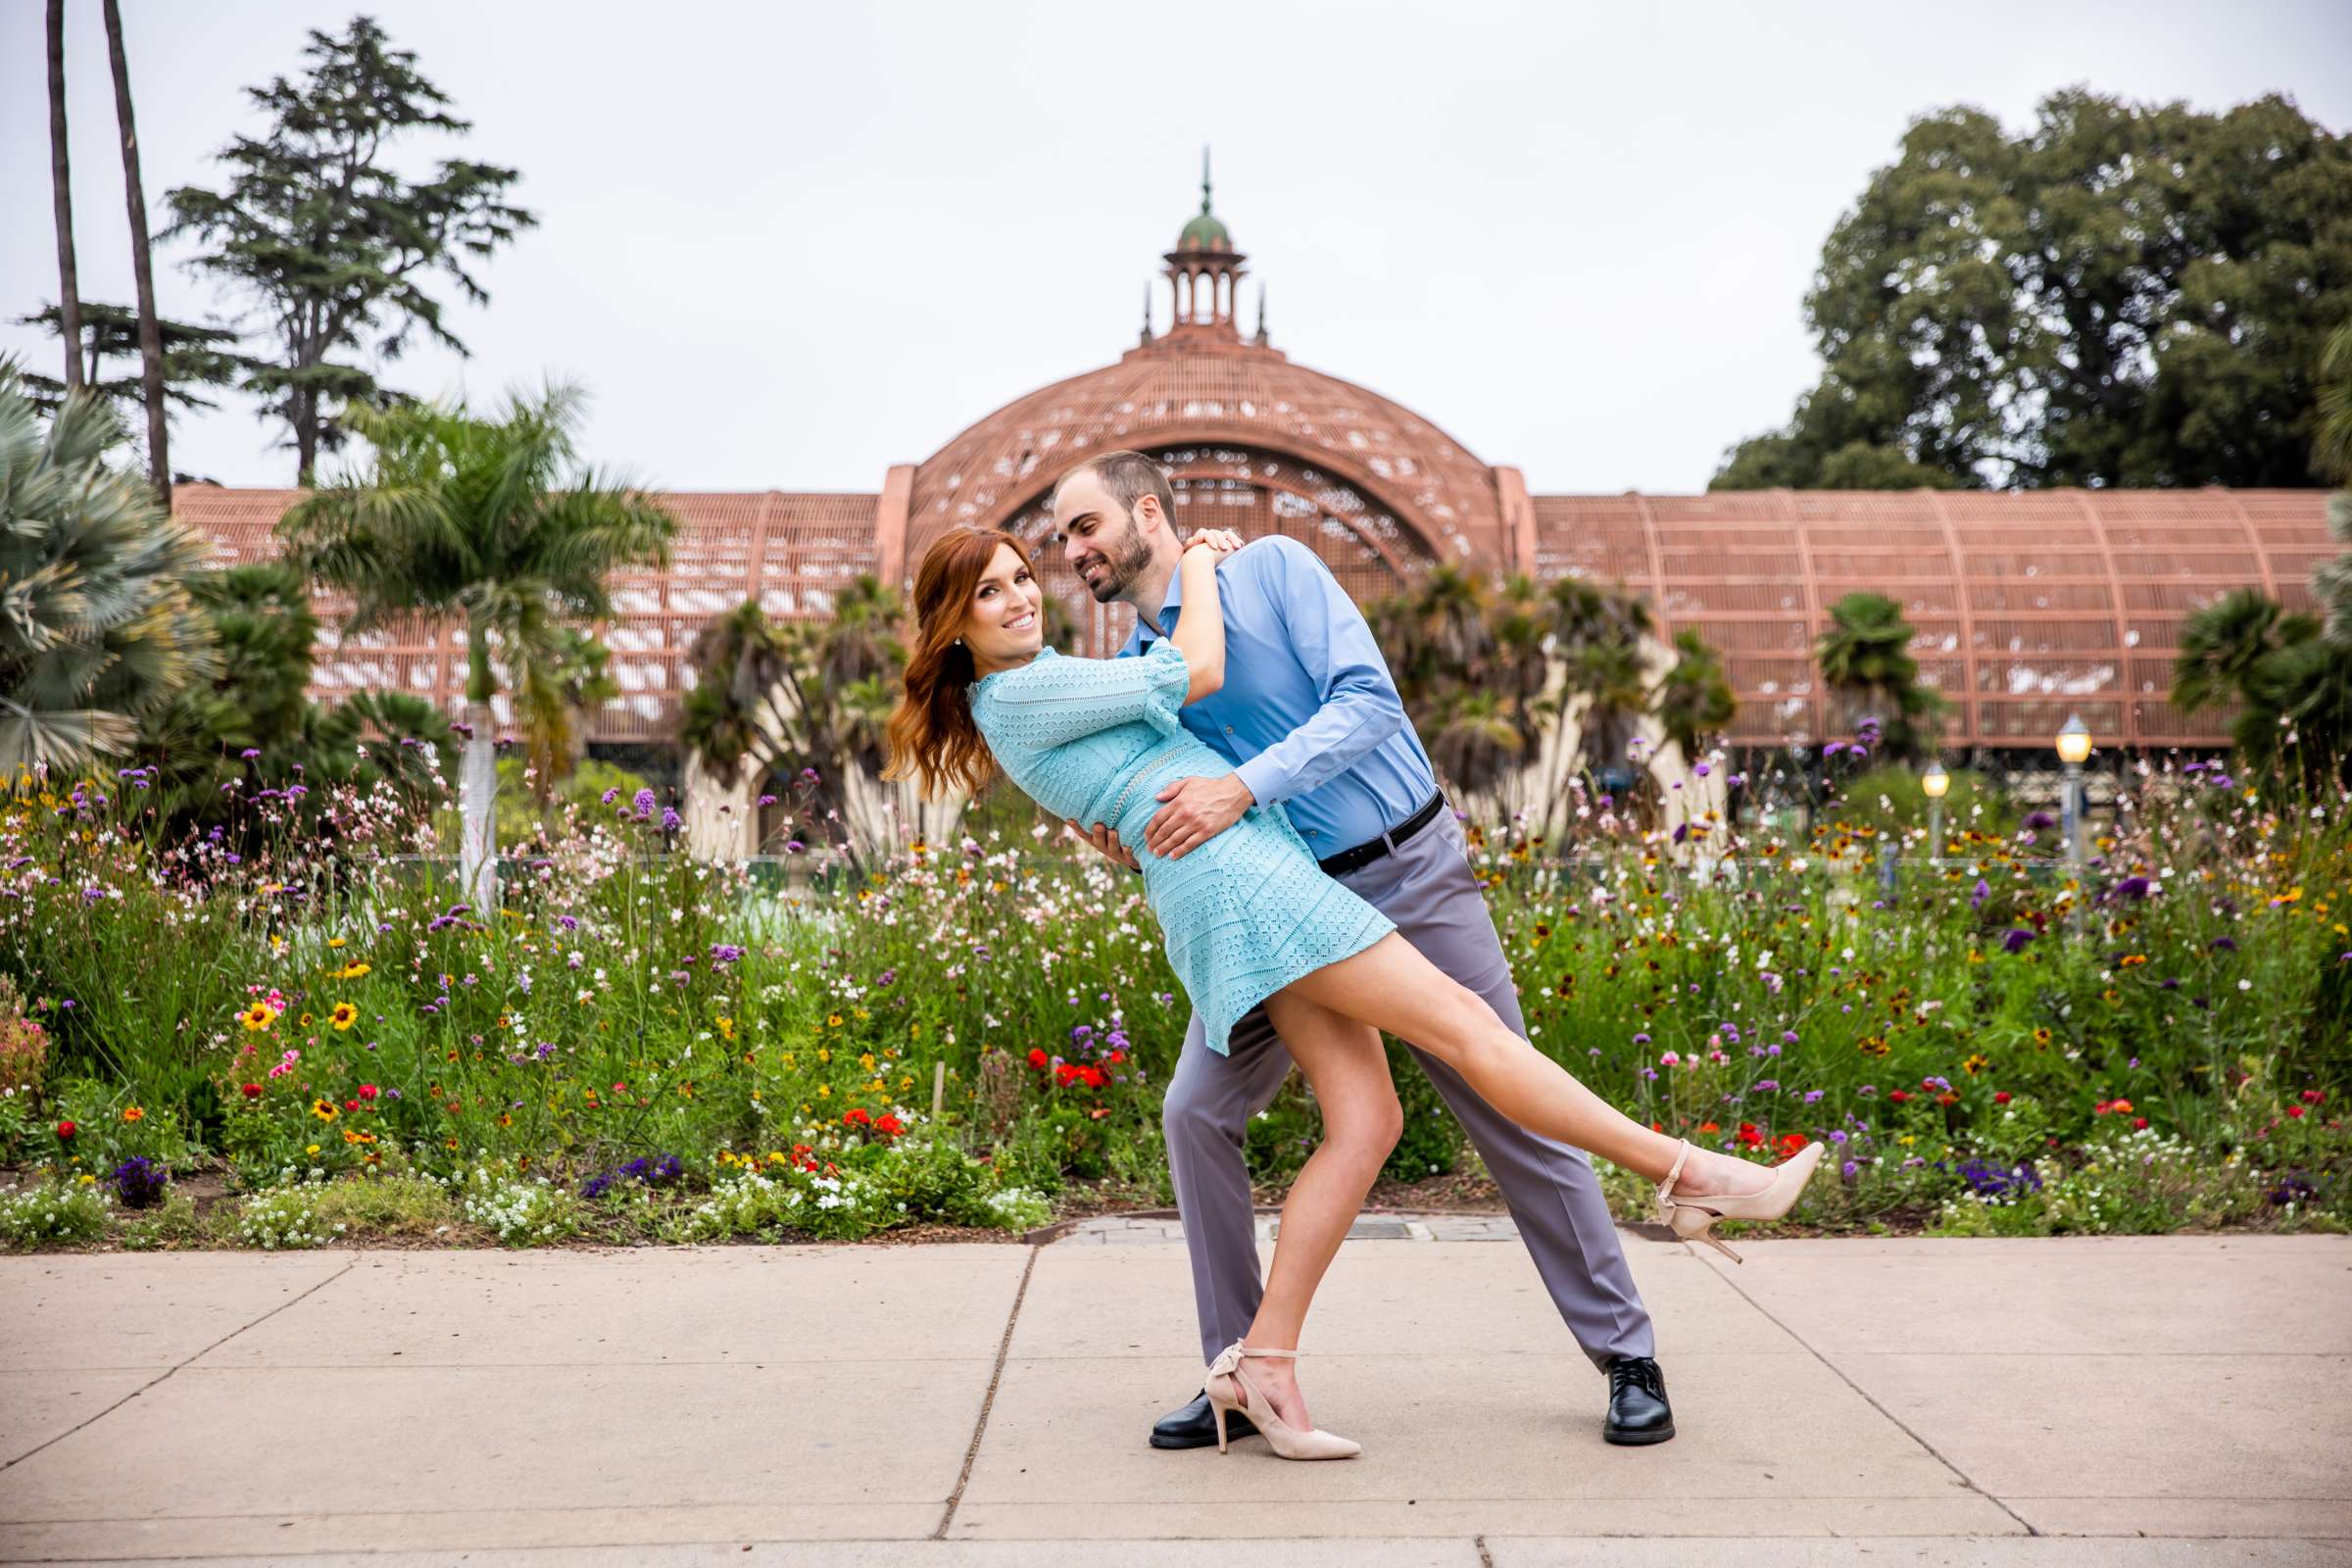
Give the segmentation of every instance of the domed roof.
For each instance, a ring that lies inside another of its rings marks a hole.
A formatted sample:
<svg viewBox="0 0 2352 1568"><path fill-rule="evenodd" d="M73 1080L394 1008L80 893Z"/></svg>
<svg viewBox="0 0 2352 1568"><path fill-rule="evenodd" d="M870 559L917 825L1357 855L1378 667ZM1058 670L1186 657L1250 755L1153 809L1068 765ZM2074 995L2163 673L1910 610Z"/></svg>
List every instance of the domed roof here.
<svg viewBox="0 0 2352 1568"><path fill-rule="evenodd" d="M1234 248L1227 226L1208 211L1205 199L1202 212L1191 219L1183 227L1176 247L1177 251L1230 251Z"/></svg>
<svg viewBox="0 0 2352 1568"><path fill-rule="evenodd" d="M948 441L918 467L912 481L908 524L910 561L943 529L959 524L1000 527L1079 462L1102 451L1206 441L1281 454L1334 474L1391 508L1439 560L1500 559L1504 546L1500 500L1492 469L1427 419L1361 386L1292 364L1279 350L1240 343L1166 340L1131 350L1117 363L1040 389L1004 406Z"/></svg>

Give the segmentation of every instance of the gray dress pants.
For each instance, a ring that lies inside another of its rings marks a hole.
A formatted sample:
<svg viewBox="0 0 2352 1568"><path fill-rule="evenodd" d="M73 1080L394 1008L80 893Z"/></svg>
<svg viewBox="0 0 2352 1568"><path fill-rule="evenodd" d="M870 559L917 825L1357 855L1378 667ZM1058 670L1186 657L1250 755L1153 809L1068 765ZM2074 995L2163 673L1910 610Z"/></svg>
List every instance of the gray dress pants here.
<svg viewBox="0 0 2352 1568"><path fill-rule="evenodd" d="M1263 1293L1243 1143L1247 1120L1269 1103L1293 1066L1262 1006L1245 1015L1230 1038L1230 1056L1209 1051L1196 1013L1163 1102L1163 1130L1192 1267L1204 1362L1247 1332ZM1492 1108L1447 1065L1416 1049L1413 1054L1483 1157L1557 1307L1580 1346L1598 1367L1618 1355L1653 1354L1651 1327L1589 1159L1574 1148L1531 1133ZM1482 996L1508 1026L1526 1035L1516 988L1452 811L1442 808L1436 819L1391 855L1338 878L1396 923L1400 933L1440 968Z"/></svg>

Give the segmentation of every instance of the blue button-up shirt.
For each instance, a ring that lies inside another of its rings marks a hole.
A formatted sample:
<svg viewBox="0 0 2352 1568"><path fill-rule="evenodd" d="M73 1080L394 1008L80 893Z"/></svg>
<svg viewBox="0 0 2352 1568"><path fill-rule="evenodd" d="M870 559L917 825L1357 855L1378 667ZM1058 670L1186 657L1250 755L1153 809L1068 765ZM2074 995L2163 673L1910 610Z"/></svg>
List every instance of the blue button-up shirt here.
<svg viewBox="0 0 2352 1568"><path fill-rule="evenodd" d="M1269 535L1219 561L1217 580L1225 629L1226 672L1221 691L1181 709L1184 726L1235 763L1239 777L1260 804L1279 803L1319 858L1356 847L1399 825L1436 792L1434 768L1406 714L1391 673L1363 616L1323 562L1305 544ZM1163 631L1173 629L1181 610L1181 570L1171 581L1157 619ZM1141 617L1119 656L1141 654L1156 637Z"/></svg>

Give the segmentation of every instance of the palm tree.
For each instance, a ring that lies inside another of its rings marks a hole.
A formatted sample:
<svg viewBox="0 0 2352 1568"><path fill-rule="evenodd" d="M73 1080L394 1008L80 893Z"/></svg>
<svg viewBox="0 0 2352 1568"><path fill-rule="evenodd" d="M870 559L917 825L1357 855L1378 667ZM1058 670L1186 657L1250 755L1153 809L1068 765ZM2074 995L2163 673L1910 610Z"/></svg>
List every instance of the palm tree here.
<svg viewBox="0 0 2352 1568"><path fill-rule="evenodd" d="M2319 623L2312 615L2288 612L2256 588L2240 588L2227 593L2191 614L2183 624L2174 665L2171 703L2181 714L2243 700L2251 673L2277 651L2308 641L2318 633Z"/></svg>
<svg viewBox="0 0 2352 1568"><path fill-rule="evenodd" d="M691 654L698 676L681 709L678 738L722 784L738 788L749 776L763 778L789 756L817 771L815 793L851 833L848 852L855 863L861 839L875 839L874 825L854 823L850 774L876 784L887 760L886 727L906 655L897 631L904 617L900 598L869 573L860 575L836 594L830 615L821 621L774 625L751 600L704 629Z"/></svg>
<svg viewBox="0 0 2352 1568"><path fill-rule="evenodd" d="M73 228L64 51L64 0L46 0L47 77L49 102L53 199L61 287L59 307L66 364L64 388L68 393L81 386L81 326L76 265Z"/></svg>
<svg viewBox="0 0 2352 1568"><path fill-rule="evenodd" d="M172 479L168 450L169 432L165 397L163 341L153 283L150 241L119 0L104 0L103 9L122 141L137 306L150 476L160 501L168 510L172 503Z"/></svg>
<svg viewBox="0 0 2352 1568"><path fill-rule="evenodd" d="M1719 657L1694 630L1685 629L1675 635L1676 662L1662 676L1653 693L1654 710L1666 739L1677 747L1687 767L1700 760L1707 737L1720 734L1737 713L1738 701Z"/></svg>
<svg viewBox="0 0 2352 1568"><path fill-rule="evenodd" d="M618 696L621 689L609 671L612 651L594 636L570 627L560 627L544 648L524 648L511 663L510 674L523 732L532 792L542 809L553 800L557 786L573 773L586 748L578 723L580 716Z"/></svg>
<svg viewBox="0 0 2352 1568"><path fill-rule="evenodd" d="M31 402L18 389L15 364L0 361L0 777L12 779L27 767L74 768L131 745L139 718L211 670L214 657L205 620L183 584L211 556L210 540L169 516L136 480L107 469L102 459L121 439L120 426L101 402L84 391L70 396L44 432Z"/></svg>
<svg viewBox="0 0 2352 1568"><path fill-rule="evenodd" d="M477 417L462 403L353 409L349 423L373 449L368 466L318 491L285 514L279 531L308 572L354 601L346 630L367 630L408 613L462 616L467 645L466 742L461 770L462 876L467 897L479 900L493 892L495 776L490 704L498 688L494 652L513 675L560 656L564 620L597 620L613 612L606 580L615 569L665 564L676 522L658 503L578 464L571 437L582 402L577 390L556 385L535 401L514 394L495 418Z"/></svg>
<svg viewBox="0 0 2352 1568"><path fill-rule="evenodd" d="M1945 705L1937 694L1920 685L1918 666L1909 650L1915 634L1894 601L1877 593L1855 592L1842 597L1831 610L1831 628L1816 642L1816 658L1826 685L1840 702L1843 717L1878 716L1884 733L1881 748L1890 760L1917 760L1933 743L1936 721Z"/></svg>
<svg viewBox="0 0 2352 1568"><path fill-rule="evenodd" d="M1549 636L1553 654L1562 667L1561 688L1551 711L1563 726L1573 714L1579 729L1575 748L1555 743L1553 774L1545 798L1545 817L1561 797L1565 771L1572 757L1582 772L1607 771L1614 784L1622 770L1628 745L1649 706L1644 677L1644 644L1655 628L1646 605L1620 588L1606 589L1580 578L1564 577L1552 583L1548 596Z"/></svg>

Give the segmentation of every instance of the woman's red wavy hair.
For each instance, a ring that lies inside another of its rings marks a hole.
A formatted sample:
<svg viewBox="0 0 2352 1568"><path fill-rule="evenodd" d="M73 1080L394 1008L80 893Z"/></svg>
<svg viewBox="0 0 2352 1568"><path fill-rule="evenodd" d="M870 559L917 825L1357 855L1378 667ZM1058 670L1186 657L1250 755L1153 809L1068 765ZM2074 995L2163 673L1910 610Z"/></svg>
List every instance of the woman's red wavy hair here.
<svg viewBox="0 0 2352 1568"><path fill-rule="evenodd" d="M928 548L917 571L913 599L917 633L904 672L904 692L887 725L889 760L883 776L888 779L916 778L922 795L928 800L956 789L975 795L994 778L998 765L969 712L967 693L977 676L970 649L959 642L977 585L1000 548L1010 547L1035 577L1034 562L1018 539L999 530L962 526L943 534Z"/></svg>

